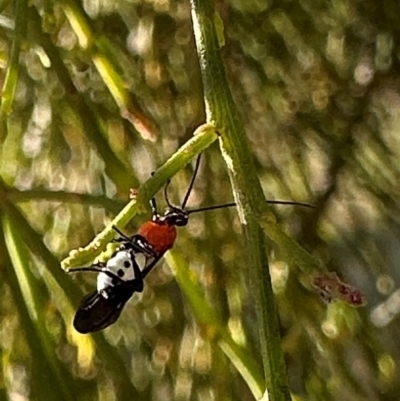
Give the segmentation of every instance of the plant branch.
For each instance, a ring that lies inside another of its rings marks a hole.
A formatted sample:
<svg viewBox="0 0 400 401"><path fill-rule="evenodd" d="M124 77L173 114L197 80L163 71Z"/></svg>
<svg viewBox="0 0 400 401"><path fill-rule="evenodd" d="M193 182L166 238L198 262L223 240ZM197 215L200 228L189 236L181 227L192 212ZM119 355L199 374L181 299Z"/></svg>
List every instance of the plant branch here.
<svg viewBox="0 0 400 401"><path fill-rule="evenodd" d="M274 301L274 297L269 272L265 240L258 220L265 213L270 221L275 221L273 214L265 204L262 189L256 174L253 158L248 145L243 124L232 97L226 77L220 52L219 43L215 26L215 12L211 0L191 0L192 20L203 83L207 119L207 123L213 123L221 134L220 144L222 153L227 165L240 218L245 230L248 254L250 259L249 270L255 291L255 300L265 380L270 401L287 401L291 399L288 386L288 380L281 345L278 322Z"/></svg>
<svg viewBox="0 0 400 401"><path fill-rule="evenodd" d="M82 193L77 193L62 191L53 191L48 189L36 188L28 190L21 190L11 187L7 189L7 197L15 203L35 201L48 201L68 203L76 203L91 206L99 206L111 211L118 211L127 203L123 201L111 199L103 195L94 195Z"/></svg>
<svg viewBox="0 0 400 401"><path fill-rule="evenodd" d="M26 35L27 26L28 20L27 16L28 0L18 0L15 2L16 12L15 28L11 48L8 57L8 62L1 95L0 118L1 129L0 132L0 143L4 141L6 134L6 117L11 113L18 79L20 54L22 42Z"/></svg>
<svg viewBox="0 0 400 401"><path fill-rule="evenodd" d="M174 276L187 299L196 317L197 322L202 328L203 336L220 347L245 380L249 387L255 398L258 399L262 396L264 383L261 370L248 350L237 344L233 339L229 331L218 316L214 308L204 295L204 292L200 286L198 278L194 272L190 271L186 263L177 253L172 250L165 255L168 264L173 272Z"/></svg>
<svg viewBox="0 0 400 401"><path fill-rule="evenodd" d="M207 124L199 127L195 132L194 137L187 142L161 167L156 171L154 175L137 190L137 196L125 206L117 216L107 226L103 231L94 238L92 242L85 247L78 250L73 250L68 257L61 262L62 268L66 270L72 267L83 266L94 260L113 238L114 234L113 226L123 228L139 212L143 210L150 200L165 184L168 180L190 162L190 160L209 146L217 137L214 126Z"/></svg>

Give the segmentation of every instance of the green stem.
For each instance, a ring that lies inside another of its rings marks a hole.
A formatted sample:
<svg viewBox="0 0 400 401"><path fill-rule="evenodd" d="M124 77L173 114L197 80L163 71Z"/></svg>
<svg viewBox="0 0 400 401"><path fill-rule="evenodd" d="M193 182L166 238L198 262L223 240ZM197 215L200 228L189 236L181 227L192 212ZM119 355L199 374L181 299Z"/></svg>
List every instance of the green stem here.
<svg viewBox="0 0 400 401"><path fill-rule="evenodd" d="M114 183L119 191L128 191L130 185L135 185L136 179L132 168L121 161L111 148L106 136L101 120L84 96L78 96L74 83L69 71L63 61L60 50L52 43L51 36L44 33L41 28L41 18L35 7L29 8L29 18L32 34L36 42L39 42L50 59L52 64L53 69L65 90L65 96L63 100L60 100L60 110L64 111L58 116L67 127L71 122L70 118L64 120L64 114L68 114L70 109L81 125L83 133L95 148L105 164L105 172Z"/></svg>
<svg viewBox="0 0 400 401"><path fill-rule="evenodd" d="M15 298L15 304L21 318L21 325L25 331L25 337L32 353L34 364L33 374L36 378L46 382L46 389L40 386L35 390L38 392L37 396L51 400L68 400L72 401L77 398L74 392L73 377L62 365L54 352L54 344L46 328L46 304L48 300L48 293L42 281L32 273L29 253L24 242L19 233L19 228L9 216L5 215L2 219L5 240L12 263L13 268L8 267L7 280L13 284L10 288Z"/></svg>
<svg viewBox="0 0 400 401"><path fill-rule="evenodd" d="M83 9L81 2L74 0L64 0L60 4L72 28L77 36L80 47L89 53L93 63L119 108L122 117L127 119L144 138L148 138L153 137L156 126L155 122L148 116L143 113L136 105L138 103L133 94L127 88L118 66L113 64L110 56L108 52L113 46L106 37L92 28L90 19L86 15Z"/></svg>
<svg viewBox="0 0 400 401"><path fill-rule="evenodd" d="M276 244L277 244L283 255L287 258L288 262L297 266L306 274L310 275L318 271L326 271L326 267L322 264L310 254L294 240L281 230L277 223L269 219L267 215L260 218L260 224L266 236Z"/></svg>
<svg viewBox="0 0 400 401"><path fill-rule="evenodd" d="M49 201L69 203L76 203L82 205L103 207L105 209L116 212L127 203L120 200L111 199L103 195L94 195L82 193L77 193L62 191L53 191L46 189L40 189L20 190L13 187L7 188L7 198L16 203L19 203L35 201Z"/></svg>
<svg viewBox="0 0 400 401"><path fill-rule="evenodd" d="M177 253L172 250L166 254L166 259L179 285L186 297L192 309L197 321L202 327L202 331L209 341L219 346L245 380L255 398L258 399L263 395L264 380L261 370L248 350L237 344L233 339L229 331L224 325L216 312L214 307L206 298L203 290L195 273L189 269L186 262Z"/></svg>
<svg viewBox="0 0 400 401"><path fill-rule="evenodd" d="M3 141L6 135L6 127L5 116L11 113L16 88L18 80L19 65L19 61L21 48L21 44L26 35L28 17L27 19L28 0L17 0L15 3L16 13L14 37L9 54L8 64L2 90L0 112L0 122L2 126L0 133L0 143Z"/></svg>
<svg viewBox="0 0 400 401"><path fill-rule="evenodd" d="M241 221L245 229L247 248L250 259L250 272L255 291L256 308L265 379L270 401L287 401L291 399L289 391L287 373L285 367L273 294L267 262L267 255L264 238L258 220L265 212L269 220L274 221L274 217L264 203L264 198L261 186L256 174L253 158L248 145L243 124L232 97L226 77L220 52L217 34L214 23L215 13L211 0L191 0L191 7L194 31L203 82L207 121L214 124L218 131L222 134L220 142L222 153L228 167L234 195Z"/></svg>
<svg viewBox="0 0 400 401"><path fill-rule="evenodd" d="M72 280L66 279L66 275L59 267L59 261L49 250L43 242L43 238L28 222L20 211L7 197L8 187L0 180L0 214L6 216L17 227L23 241L28 248L46 267L42 274L46 283L51 291L55 293L55 298L63 300L58 307L62 316L66 316L68 331L73 330L71 326L72 305L78 305L78 298L82 298L82 294ZM98 333L93 335L97 348L102 350L102 358L105 364L112 366L112 376L119 384L118 390L121 395L120 399L127 399L128 395L134 399L137 399L138 393L127 374L126 367L122 359L119 354L115 352L115 348L106 341L102 333ZM14 290L15 285L11 285ZM0 238L0 247L1 245L1 236ZM23 321L27 321L24 317Z"/></svg>
<svg viewBox="0 0 400 401"><path fill-rule="evenodd" d="M163 186L168 180L190 162L190 160L209 146L217 138L214 126L210 125L203 125L196 130L193 138L187 142L160 168L155 173L152 177L137 190L137 196L123 208L119 214L107 226L101 233L94 238L92 242L85 247L73 252L65 259L61 263L62 268L67 270L71 267L86 265L101 253L101 252L112 239L115 233L112 226L116 226L122 228L139 212L143 210L150 200Z"/></svg>

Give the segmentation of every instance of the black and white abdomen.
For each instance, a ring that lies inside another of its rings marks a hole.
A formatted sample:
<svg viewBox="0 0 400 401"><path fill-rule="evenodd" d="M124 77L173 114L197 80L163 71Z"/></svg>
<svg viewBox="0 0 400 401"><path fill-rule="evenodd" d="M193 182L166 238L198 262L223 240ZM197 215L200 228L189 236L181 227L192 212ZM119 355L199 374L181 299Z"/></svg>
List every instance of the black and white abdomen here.
<svg viewBox="0 0 400 401"><path fill-rule="evenodd" d="M133 263L137 263L139 266L140 271L141 269L141 260L142 258L140 254L135 254L131 251L127 250L119 250L108 260L105 267L111 273L119 278L124 281L130 281L136 279L133 266ZM97 291L99 292L105 288L114 286L118 283L118 279L110 277L105 273L99 273L97 280Z"/></svg>

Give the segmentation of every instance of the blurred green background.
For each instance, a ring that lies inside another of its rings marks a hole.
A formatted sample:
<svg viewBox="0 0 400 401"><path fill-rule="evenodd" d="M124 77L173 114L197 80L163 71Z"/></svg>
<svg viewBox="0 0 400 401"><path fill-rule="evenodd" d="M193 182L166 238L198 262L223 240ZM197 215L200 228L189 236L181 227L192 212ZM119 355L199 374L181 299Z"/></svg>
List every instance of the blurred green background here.
<svg viewBox="0 0 400 401"><path fill-rule="evenodd" d="M165 261L146 279L145 291L131 298L118 322L100 334L85 337L75 332L70 321L81 297L95 287L95 274L66 275L58 264L71 250L89 243L129 200L129 189L137 188L185 142L205 119L201 82L188 1L148 0L121 0L51 1L1 0L0 5L0 76L3 88L0 140L0 213L3 228L0 233L0 400L197 400L254 400L244 380L199 325ZM246 0L216 1L226 40L222 52L231 88L242 116L267 198L296 200L316 204L316 210L279 206L274 208L281 226L310 252L322 260L345 281L366 293L368 306L356 310L339 303L327 305L304 284L304 279L279 250L271 247L270 267L279 311L282 338L291 387L298 400L398 401L400 397L400 326L399 251L400 215L398 205L399 192L400 60L400 5L397 1ZM186 228L180 230L175 249L197 275L205 295L239 344L244 346L258 364L260 357L251 285L248 278L246 249L235 210L222 210L194 215ZM229 179L216 143L204 152L201 170L188 206L192 208L232 201ZM189 167L174 177L170 190L174 204L182 200L192 172ZM131 234L150 215L150 211L135 218L127 229Z"/></svg>

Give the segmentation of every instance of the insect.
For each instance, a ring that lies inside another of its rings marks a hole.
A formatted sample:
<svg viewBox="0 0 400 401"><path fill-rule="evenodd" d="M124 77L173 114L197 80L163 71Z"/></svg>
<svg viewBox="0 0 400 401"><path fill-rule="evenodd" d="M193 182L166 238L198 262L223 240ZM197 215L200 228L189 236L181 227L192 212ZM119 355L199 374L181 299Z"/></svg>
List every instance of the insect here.
<svg viewBox="0 0 400 401"><path fill-rule="evenodd" d="M170 203L167 195L168 183L165 188L165 197L169 208L164 216L160 216L157 211L156 202L154 198L150 202L153 213L153 219L144 223L139 229L136 235L129 237L122 233L117 227L113 226L114 230L121 236L113 240L120 243L120 247L107 262L98 262L89 267L79 268L69 271L73 273L87 271L99 273L97 279L97 289L83 298L74 317L73 324L77 331L84 334L101 330L106 328L115 322L119 317L125 304L135 292L142 292L144 279L167 250L173 247L177 234L176 227L186 225L188 221L188 213L184 209L197 173L199 162L197 162L190 185L181 208L174 207ZM142 269L138 265L137 259L140 255L145 257L145 262Z"/></svg>
<svg viewBox="0 0 400 401"><path fill-rule="evenodd" d="M191 214L206 211L221 209L236 206L234 202L230 203L205 207L189 210L185 210L186 205L191 193L200 165L201 153L197 159L192 177L181 206L175 206L170 203L168 196L168 189L170 182L168 182L164 189L164 195L165 201L168 207L164 215L160 215L157 210L156 200L154 198L150 200L152 212L152 219L142 224L138 230L137 234L128 239L138 244L146 244L148 249L152 249L157 256L151 255L142 273L146 276L155 265L165 252L172 248L175 242L177 235L177 231L176 227L182 227L187 225ZM266 202L272 204L294 205L314 208L314 206L309 204L291 201L267 200Z"/></svg>
<svg viewBox="0 0 400 401"><path fill-rule="evenodd" d="M98 262L89 267L73 269L70 273L83 272L95 272L99 273L97 277L97 289L83 298L74 317L73 324L77 331L84 334L101 330L113 324L119 317L125 304L135 292L142 292L144 275L139 266L138 261L138 256L142 255L151 256L156 256L153 251L147 248L146 244L136 243L124 235L123 238L118 238L113 241L121 242L121 246L111 257L107 262Z"/></svg>
<svg viewBox="0 0 400 401"><path fill-rule="evenodd" d="M363 306L366 304L366 297L359 289L342 281L335 272L327 272L316 275L312 278L312 285L320 294L322 299L328 303L333 301L340 300L354 307Z"/></svg>
<svg viewBox="0 0 400 401"><path fill-rule="evenodd" d="M134 244L136 248L142 249L146 259L142 272L142 279L144 279L156 265L163 256L165 252L172 248L175 242L177 235L177 227L182 227L187 225L189 220L189 216L194 213L219 209L236 206L236 203L230 203L206 207L190 210L186 210L185 208L194 184L200 165L200 154L197 159L192 177L181 206L175 206L170 203L168 195L168 189L170 182L168 182L164 189L164 195L165 201L168 207L164 214L160 215L157 210L156 200L154 198L150 200L152 212L152 219L142 224L135 235L129 238L115 227L113 227L121 236L114 241L121 242L127 246ZM314 206L304 203L289 201L267 200L267 202L273 204L296 205L314 208Z"/></svg>
<svg viewBox="0 0 400 401"><path fill-rule="evenodd" d="M162 216L158 212L155 198L151 199L152 219L142 224L135 235L128 237L113 225L113 229L120 235L112 241L120 244L120 246L107 262L98 262L89 267L77 268L70 271L70 273L91 271L99 273L97 279L97 289L83 298L74 317L73 324L77 331L84 334L101 330L106 328L115 322L119 317L125 304L135 292L143 292L144 280L157 263L167 251L173 247L177 236L177 227L182 227L188 224L190 214L204 211L220 209L235 206L235 203L231 203L190 210L184 210L191 193L200 164L200 154L197 160L192 177L183 201L180 207L174 206L170 203L168 196L169 181L164 189L164 195L168 208ZM313 206L297 202L285 201L267 201L267 203L297 205L309 207ZM138 260L144 257L144 263L139 266Z"/></svg>

